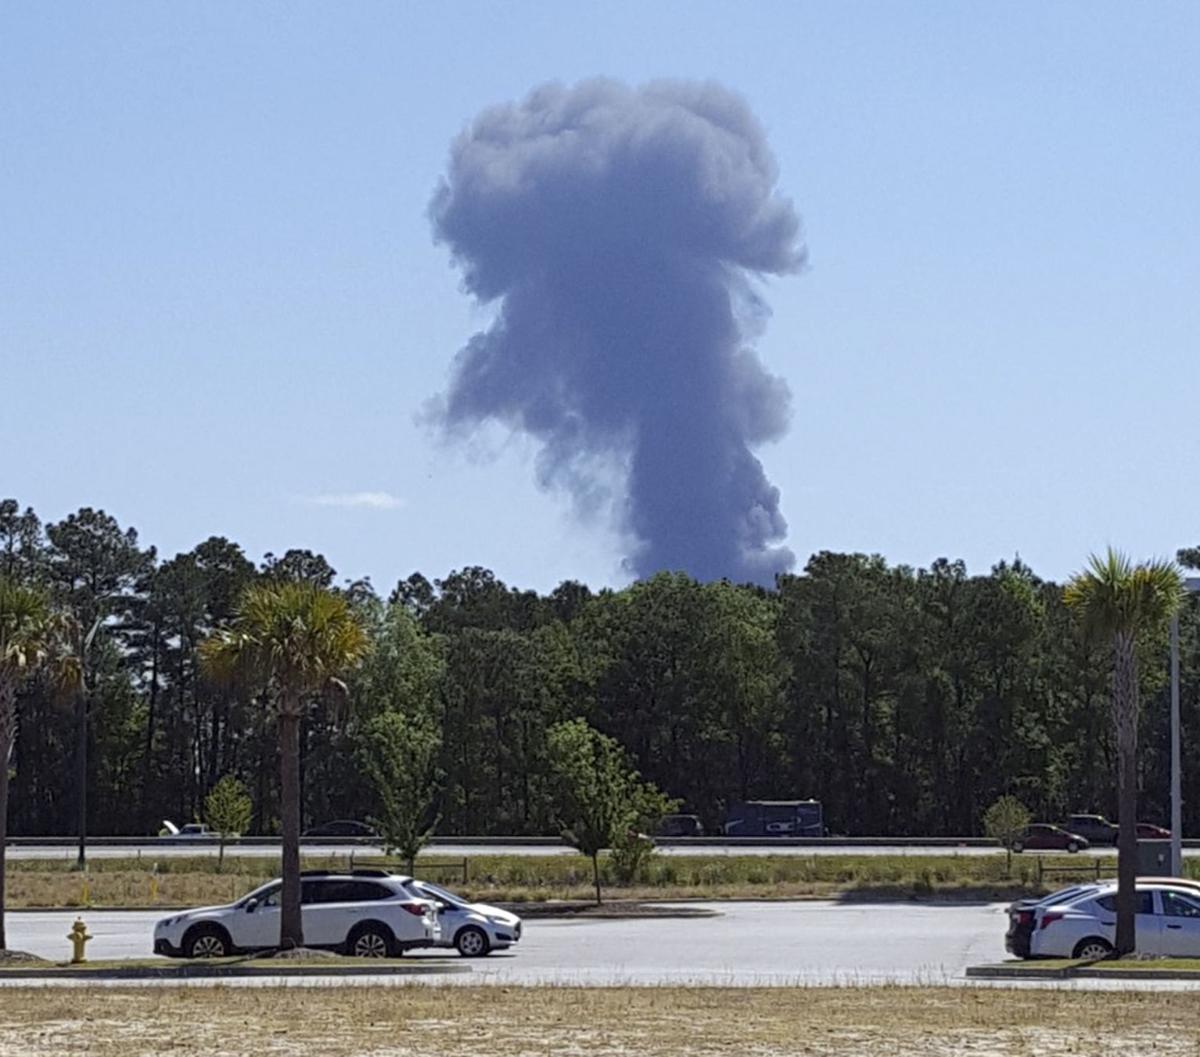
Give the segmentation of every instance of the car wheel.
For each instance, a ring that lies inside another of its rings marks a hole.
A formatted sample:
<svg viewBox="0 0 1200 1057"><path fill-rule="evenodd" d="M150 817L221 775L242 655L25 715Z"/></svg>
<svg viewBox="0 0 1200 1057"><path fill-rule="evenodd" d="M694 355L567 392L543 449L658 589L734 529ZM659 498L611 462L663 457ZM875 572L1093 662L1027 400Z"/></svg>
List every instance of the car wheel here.
<svg viewBox="0 0 1200 1057"><path fill-rule="evenodd" d="M199 925L190 929L184 937L182 944L184 956L188 958L207 958L228 957L232 952L232 944L225 930L215 925Z"/></svg>
<svg viewBox="0 0 1200 1057"><path fill-rule="evenodd" d="M1090 937L1079 942L1074 949L1073 957L1077 959L1098 960L1105 959L1111 955L1113 948L1106 940L1098 937Z"/></svg>
<svg viewBox="0 0 1200 1057"><path fill-rule="evenodd" d="M1080 849L1078 842L1074 841L1069 841L1065 849L1070 853L1077 853Z"/></svg>
<svg viewBox="0 0 1200 1057"><path fill-rule="evenodd" d="M461 956L468 957L478 957L487 955L490 950L490 943L485 931L472 925L460 930L455 937L454 944Z"/></svg>
<svg viewBox="0 0 1200 1057"><path fill-rule="evenodd" d="M349 955L362 958L386 958L392 954L393 938L389 930L379 924L367 924L358 927L349 936L346 943L346 950Z"/></svg>
<svg viewBox="0 0 1200 1057"><path fill-rule="evenodd" d="M1019 840L1012 842L1012 851L1015 853L1019 853L1023 852L1025 846L1023 842Z"/></svg>

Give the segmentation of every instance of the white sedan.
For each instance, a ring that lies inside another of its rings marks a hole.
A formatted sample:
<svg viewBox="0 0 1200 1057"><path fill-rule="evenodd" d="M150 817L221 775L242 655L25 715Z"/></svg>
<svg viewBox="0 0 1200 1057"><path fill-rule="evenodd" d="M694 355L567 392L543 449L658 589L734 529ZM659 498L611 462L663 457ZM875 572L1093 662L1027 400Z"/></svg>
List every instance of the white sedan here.
<svg viewBox="0 0 1200 1057"><path fill-rule="evenodd" d="M436 945L456 948L465 957L486 956L491 950L507 948L521 939L522 920L515 914L487 904L471 903L459 896L433 883L413 879L408 886L413 893L437 904L442 936Z"/></svg>
<svg viewBox="0 0 1200 1057"><path fill-rule="evenodd" d="M1040 904L1035 908L1030 939L1030 956L1037 957L1100 959L1112 954L1115 939L1117 886L1113 884L1098 888L1056 904ZM1151 884L1139 883L1137 887L1136 949L1139 954L1173 957L1200 957L1200 893L1185 881L1177 884L1168 881Z"/></svg>

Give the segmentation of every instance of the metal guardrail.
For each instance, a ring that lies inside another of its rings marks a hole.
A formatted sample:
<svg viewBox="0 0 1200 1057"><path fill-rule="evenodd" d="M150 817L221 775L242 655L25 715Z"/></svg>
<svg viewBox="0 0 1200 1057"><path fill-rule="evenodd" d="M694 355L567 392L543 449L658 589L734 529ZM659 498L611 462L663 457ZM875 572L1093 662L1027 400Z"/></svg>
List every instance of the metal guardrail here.
<svg viewBox="0 0 1200 1057"><path fill-rule="evenodd" d="M1001 849L1000 843L994 839L977 837L762 837L670 837L654 838L657 845L669 847L702 849L708 847L734 848L743 847L765 848L784 847L914 847L947 848L985 847ZM442 836L432 838L429 843L430 848L472 846L481 848L511 846L548 847L566 847L565 842L556 837L500 836ZM182 838L145 836L89 836L86 843L91 847L144 847L148 845L209 847L216 848L220 842L217 837ZM76 847L78 836L9 836L5 844L12 847ZM378 841L372 838L350 837L301 838L300 845L308 847L379 847ZM280 837L247 836L226 841L226 848L280 846ZM1184 838L1183 846L1200 849L1200 838Z"/></svg>

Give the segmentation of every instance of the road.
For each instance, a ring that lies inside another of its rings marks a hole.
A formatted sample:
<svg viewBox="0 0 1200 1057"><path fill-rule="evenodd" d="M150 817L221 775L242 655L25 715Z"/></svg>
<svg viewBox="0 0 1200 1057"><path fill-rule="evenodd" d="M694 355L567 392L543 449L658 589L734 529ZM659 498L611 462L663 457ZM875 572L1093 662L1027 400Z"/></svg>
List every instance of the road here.
<svg viewBox="0 0 1200 1057"><path fill-rule="evenodd" d="M1001 848L989 847L932 845L809 846L757 844L742 845L660 846L657 853L665 855L768 856L993 856L1004 854ZM561 845L497 844L490 845L439 843L424 850L422 854L432 859L496 856L551 856L575 854L572 848ZM89 846L88 857L95 859L120 858L163 858L217 855L217 846L207 844L177 844L149 840L142 844L131 846ZM74 847L43 845L18 845L7 849L8 858L74 861L77 853ZM306 845L302 845L302 853L311 857L332 856L343 858L383 855L382 848L360 845ZM251 857L279 857L279 847L267 845L227 846L226 854ZM1080 853L1080 858L1115 856L1115 848L1102 848ZM1200 855L1200 848L1184 848L1184 856ZM1041 853L1025 852L1028 857Z"/></svg>
<svg viewBox="0 0 1200 1057"><path fill-rule="evenodd" d="M939 983L960 979L967 965L1002 960L1005 923L1002 904L946 905L900 903L850 904L823 902L740 902L705 905L719 914L710 918L608 920L586 919L534 919L526 922L524 940L513 950L469 962L472 973L445 979L515 983L660 984L669 983L725 984L741 986L808 983L871 982ZM93 938L87 953L93 960L148 956L154 923L162 912L91 912L84 915ZM76 915L69 912L20 912L8 914L9 946L60 960L70 952L66 935ZM409 954L415 961L446 956L443 951ZM462 961L448 951L454 966Z"/></svg>

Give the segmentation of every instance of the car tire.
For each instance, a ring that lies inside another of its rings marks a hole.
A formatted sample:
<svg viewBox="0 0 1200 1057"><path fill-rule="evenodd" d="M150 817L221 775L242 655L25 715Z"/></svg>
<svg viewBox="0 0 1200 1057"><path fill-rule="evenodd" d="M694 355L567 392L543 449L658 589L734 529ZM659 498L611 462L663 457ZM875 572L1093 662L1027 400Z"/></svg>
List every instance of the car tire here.
<svg viewBox="0 0 1200 1057"><path fill-rule="evenodd" d="M1014 853L1023 853L1025 846L1023 842L1019 840L1013 842L1011 848Z"/></svg>
<svg viewBox="0 0 1200 1057"><path fill-rule="evenodd" d="M1066 850L1071 854L1077 853L1080 849L1078 842L1074 841L1070 841L1066 846Z"/></svg>
<svg viewBox="0 0 1200 1057"><path fill-rule="evenodd" d="M390 929L381 924L372 922L357 926L349 935L345 944L345 951L348 956L363 958L384 958L393 956L395 949L395 941Z"/></svg>
<svg viewBox="0 0 1200 1057"><path fill-rule="evenodd" d="M184 957L191 959L198 959L230 956L233 952L232 942L226 930L215 924L200 924L194 926L185 933L181 945Z"/></svg>
<svg viewBox="0 0 1200 1057"><path fill-rule="evenodd" d="M455 935L454 946L462 957L479 957L486 956L491 950L490 942L486 933L481 929L475 926L466 926Z"/></svg>
<svg viewBox="0 0 1200 1057"><path fill-rule="evenodd" d="M1073 957L1079 959L1100 960L1108 957L1112 954L1113 948L1107 941L1099 937L1088 937L1078 943L1073 951Z"/></svg>

